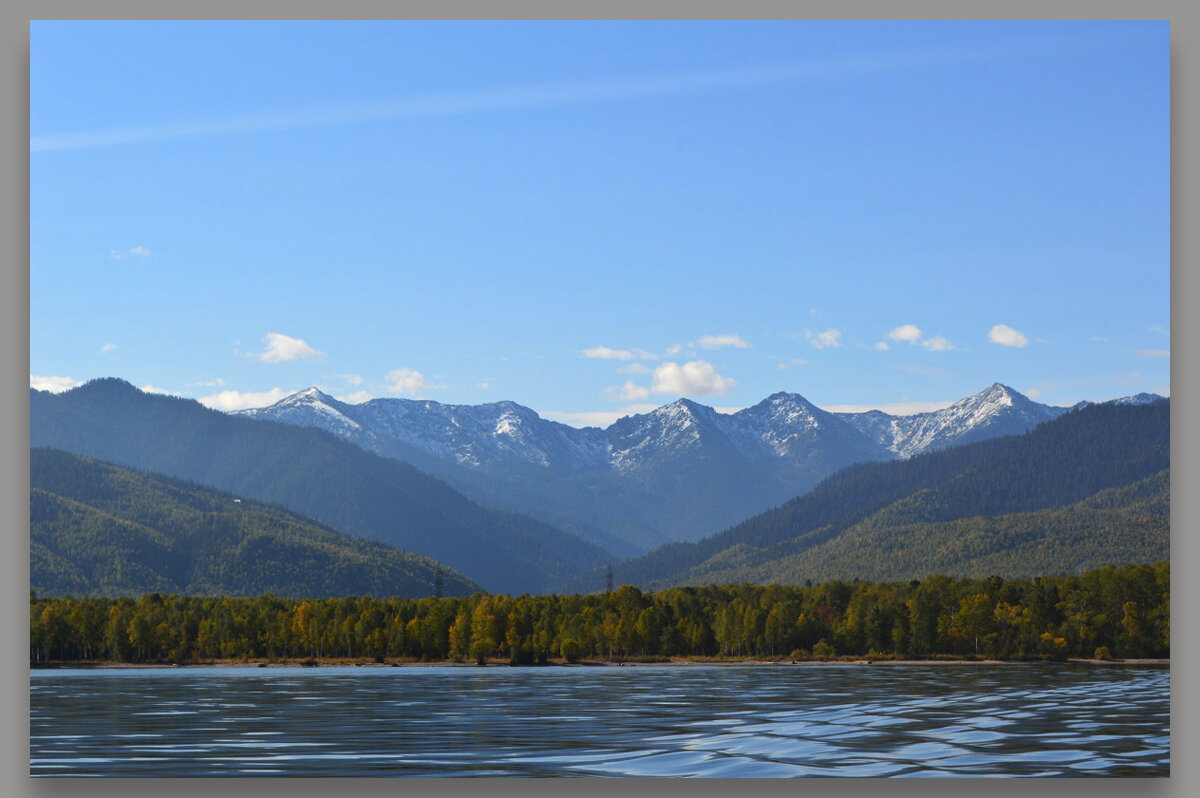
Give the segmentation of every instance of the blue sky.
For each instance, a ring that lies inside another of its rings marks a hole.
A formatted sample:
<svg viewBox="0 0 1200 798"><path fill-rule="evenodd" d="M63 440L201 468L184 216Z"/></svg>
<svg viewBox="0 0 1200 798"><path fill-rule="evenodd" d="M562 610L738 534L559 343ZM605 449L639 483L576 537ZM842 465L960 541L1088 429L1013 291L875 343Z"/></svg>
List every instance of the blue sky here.
<svg viewBox="0 0 1200 798"><path fill-rule="evenodd" d="M1169 389L1169 28L1166 22L857 22L529 23L35 22L30 29L30 384L58 389L103 375L227 408L258 406L313 384L350 401L394 395L469 404L512 399L562 422L599 424L685 396L720 408L745 408L777 390L797 391L822 407L933 408L1002 382L1052 405Z"/></svg>

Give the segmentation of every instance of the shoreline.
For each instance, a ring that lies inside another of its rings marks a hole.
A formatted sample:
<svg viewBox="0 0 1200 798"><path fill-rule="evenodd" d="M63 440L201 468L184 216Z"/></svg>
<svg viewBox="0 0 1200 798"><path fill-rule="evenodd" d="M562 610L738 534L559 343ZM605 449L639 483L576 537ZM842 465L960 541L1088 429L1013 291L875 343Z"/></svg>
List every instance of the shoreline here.
<svg viewBox="0 0 1200 798"><path fill-rule="evenodd" d="M902 659L790 660L726 660L695 658L677 658L661 661L584 661L573 663L554 661L541 665L511 665L507 661L497 660L481 666L473 662L433 661L398 661L382 662L339 659L334 658L315 661L295 660L218 661L190 663L129 663L107 662L67 663L30 663L30 670L101 670L260 668L266 669L373 668L415 668L448 667L475 668L483 667L504 668L677 667L708 666L733 667L903 666L966 666L1065 665L1150 666L1171 665L1170 658L1109 659L1073 658L1058 660L940 659Z"/></svg>

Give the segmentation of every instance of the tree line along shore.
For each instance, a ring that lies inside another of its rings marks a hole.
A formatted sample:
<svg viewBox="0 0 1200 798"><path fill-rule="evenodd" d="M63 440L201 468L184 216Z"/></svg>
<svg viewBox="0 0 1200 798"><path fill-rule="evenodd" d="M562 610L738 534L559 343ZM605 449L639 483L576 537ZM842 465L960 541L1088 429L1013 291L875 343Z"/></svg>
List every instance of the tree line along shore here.
<svg viewBox="0 0 1200 798"><path fill-rule="evenodd" d="M1169 563L1158 564L1099 568L1077 575L1025 579L929 577L905 582L876 583L833 581L811 586L753 585L678 587L648 593L627 584L610 592L582 595L476 595L444 598L352 597L319 599L145 594L140 597L30 597L30 666L58 664L193 664L260 661L305 663L503 662L515 665L601 661L755 660L772 661L891 660L964 660L1166 659L1170 652Z"/></svg>

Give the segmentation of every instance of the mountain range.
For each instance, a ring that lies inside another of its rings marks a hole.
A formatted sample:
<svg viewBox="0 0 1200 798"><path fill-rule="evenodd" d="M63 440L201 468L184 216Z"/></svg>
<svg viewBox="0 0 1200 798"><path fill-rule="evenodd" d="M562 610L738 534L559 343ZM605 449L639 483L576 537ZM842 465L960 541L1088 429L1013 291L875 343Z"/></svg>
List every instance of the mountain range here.
<svg viewBox="0 0 1200 798"><path fill-rule="evenodd" d="M126 467L199 483L234 495L280 505L310 517L342 533L387 544L434 559L493 591L536 591L612 559L606 551L585 540L528 517L482 507L443 482L403 462L371 453L324 431L238 417L211 410L193 400L142 392L124 380L104 377L59 394L35 390L30 391L30 446L55 448Z"/></svg>
<svg viewBox="0 0 1200 798"><path fill-rule="evenodd" d="M1041 405L1000 384L936 412L907 416L826 412L796 394L778 393L733 414L683 399L599 429L560 425L512 402L460 407L419 400L381 399L352 406L310 388L263 409L233 415L211 410L193 400L146 393L121 380L107 377L59 394L30 390L30 439L32 447L50 447L144 473L144 480L175 479L223 492L216 503L255 499L304 515L305 535L338 533L400 549L393 563L427 558L487 590L510 593L597 589L609 563L620 581L653 586L742 579L788 581L987 567L989 561L1010 569L1036 561L1050 571L1107 558L1123 563L1166 554L1170 403L1152 394L1065 409ZM173 532L57 489L34 486L39 535L61 535L39 555L48 562L65 551L61 528L102 531L82 560L52 563L68 580L100 575L112 553L130 559L108 536L141 524L134 537L161 548L163 534L195 540L191 520ZM1059 528L1076 530L1075 538L1046 538ZM161 493L158 483L141 482L147 491Z"/></svg>
<svg viewBox="0 0 1200 798"><path fill-rule="evenodd" d="M586 537L618 555L629 556L669 541L700 539L813 488L821 479L855 462L897 459L1004 435L1021 434L1071 409L1043 405L999 383L938 411L902 416L881 412L833 413L820 409L799 394L780 392L736 413L724 413L684 398L647 413L623 417L607 428L575 428L541 418L535 411L512 402L454 406L427 400L380 398L357 404L344 403L312 387L289 396L268 407L241 411L237 415L326 430L377 454L404 460L442 479L480 503L527 514ZM1143 402L1161 398L1146 394L1128 401Z"/></svg>

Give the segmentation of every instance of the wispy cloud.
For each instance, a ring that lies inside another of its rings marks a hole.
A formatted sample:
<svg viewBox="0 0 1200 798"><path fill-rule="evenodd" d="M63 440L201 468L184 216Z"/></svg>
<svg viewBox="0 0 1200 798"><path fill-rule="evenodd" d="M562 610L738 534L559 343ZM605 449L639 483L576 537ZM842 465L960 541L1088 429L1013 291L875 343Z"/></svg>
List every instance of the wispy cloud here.
<svg viewBox="0 0 1200 798"><path fill-rule="evenodd" d="M30 374L30 388L53 393L60 393L83 384L82 382L66 376L41 376Z"/></svg>
<svg viewBox="0 0 1200 798"><path fill-rule="evenodd" d="M106 343L100 348L99 352L102 354L106 354L116 350L119 346L114 343Z"/></svg>
<svg viewBox="0 0 1200 798"><path fill-rule="evenodd" d="M1151 358L1170 358L1170 350L1150 349L1137 350L1139 356Z"/></svg>
<svg viewBox="0 0 1200 798"><path fill-rule="evenodd" d="M630 364L617 368L617 372L627 374L643 374L651 372L651 368L643 363L630 363Z"/></svg>
<svg viewBox="0 0 1200 798"><path fill-rule="evenodd" d="M725 347L748 348L750 345L739 336L730 334L722 335L709 335L700 337L694 344L701 348L711 350Z"/></svg>
<svg viewBox="0 0 1200 798"><path fill-rule="evenodd" d="M591 359L616 360L632 360L635 356L631 350L619 350L601 346L583 350L581 354L586 358Z"/></svg>
<svg viewBox="0 0 1200 798"><path fill-rule="evenodd" d="M1020 348L1028 344L1028 339L1024 334L1005 324L998 324L991 328L988 335L990 341L1004 346Z"/></svg>
<svg viewBox="0 0 1200 798"><path fill-rule="evenodd" d="M991 48L910 50L840 58L829 58L762 66L704 70L680 73L620 78L604 78L521 85L304 108L277 108L246 115L35 135L29 139L30 153L118 146L177 139L201 138L336 125L350 125L370 122L480 114L514 110L580 106L662 97L697 95L769 85L817 82L927 68L1013 56L1013 46Z"/></svg>
<svg viewBox="0 0 1200 798"><path fill-rule="evenodd" d="M778 370L785 370L792 367L808 365L810 361L800 358L794 358L778 364Z"/></svg>
<svg viewBox="0 0 1200 798"><path fill-rule="evenodd" d="M805 330L805 336L809 341L811 345L818 349L831 348L839 348L841 345L840 341L841 331L830 328L820 333L814 333L810 330Z"/></svg>
<svg viewBox="0 0 1200 798"><path fill-rule="evenodd" d="M939 336L934 336L920 342L922 346L930 351L950 351L956 349L946 338Z"/></svg>
<svg viewBox="0 0 1200 798"><path fill-rule="evenodd" d="M261 362L273 363L283 362L320 357L324 354L307 344L304 340L277 333L267 333L263 339L266 344L266 349L257 356Z"/></svg>
<svg viewBox="0 0 1200 798"><path fill-rule="evenodd" d="M139 245L131 247L128 251L116 249L110 249L110 257L117 260L123 259L130 255L142 258L146 258L150 256L152 252L147 248Z"/></svg>

